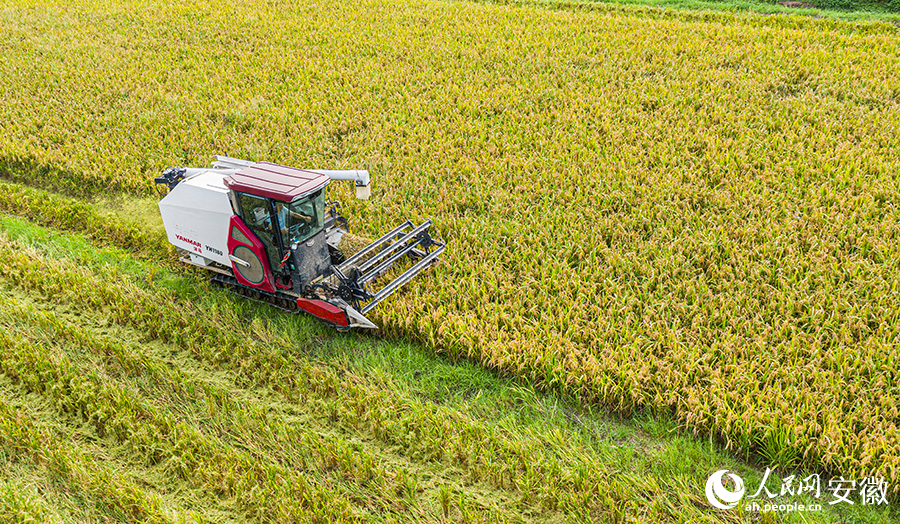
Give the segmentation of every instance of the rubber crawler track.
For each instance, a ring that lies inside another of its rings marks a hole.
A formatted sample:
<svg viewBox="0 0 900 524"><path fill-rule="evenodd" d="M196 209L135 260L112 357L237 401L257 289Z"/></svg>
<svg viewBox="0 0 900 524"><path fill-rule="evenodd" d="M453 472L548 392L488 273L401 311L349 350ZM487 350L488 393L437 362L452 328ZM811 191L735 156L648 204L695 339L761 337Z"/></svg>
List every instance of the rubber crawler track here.
<svg viewBox="0 0 900 524"><path fill-rule="evenodd" d="M223 288L234 294L259 302L264 303L281 310L292 313L299 313L300 311L296 303L296 297L280 292L271 293L246 287L240 284L235 277L228 276L220 274L217 274L211 277L211 281L215 286Z"/></svg>

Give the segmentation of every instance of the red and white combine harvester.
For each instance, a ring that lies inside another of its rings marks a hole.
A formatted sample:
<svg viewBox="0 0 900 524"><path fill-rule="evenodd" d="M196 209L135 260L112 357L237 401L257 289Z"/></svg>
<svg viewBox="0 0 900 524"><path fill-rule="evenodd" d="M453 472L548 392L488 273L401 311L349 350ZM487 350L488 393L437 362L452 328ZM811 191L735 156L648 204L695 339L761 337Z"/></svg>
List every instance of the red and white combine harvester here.
<svg viewBox="0 0 900 524"><path fill-rule="evenodd" d="M341 216L339 203L326 201L324 189L332 180L355 181L358 198L369 198L369 172L297 169L266 162L251 162L218 155L210 168L169 167L154 182L168 186L168 194L158 203L168 239L183 254L182 261L214 272L213 282L226 286L241 295L266 302L287 311L303 311L343 331L353 327L376 328L365 314L419 273L437 261L445 246L430 235L430 219L417 226L408 220L348 258L338 248L341 237L349 231L347 220ZM402 259L412 260L411 265L376 291L369 287Z"/></svg>

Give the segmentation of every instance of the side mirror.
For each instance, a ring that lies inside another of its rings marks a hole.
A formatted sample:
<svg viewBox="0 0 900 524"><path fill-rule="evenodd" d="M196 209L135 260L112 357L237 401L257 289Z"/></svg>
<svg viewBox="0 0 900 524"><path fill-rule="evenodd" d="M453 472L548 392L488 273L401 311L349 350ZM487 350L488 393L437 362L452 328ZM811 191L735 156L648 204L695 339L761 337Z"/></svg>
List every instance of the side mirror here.
<svg viewBox="0 0 900 524"><path fill-rule="evenodd" d="M371 194L371 189L369 185L362 186L357 184L356 189L356 197L359 199L368 200Z"/></svg>

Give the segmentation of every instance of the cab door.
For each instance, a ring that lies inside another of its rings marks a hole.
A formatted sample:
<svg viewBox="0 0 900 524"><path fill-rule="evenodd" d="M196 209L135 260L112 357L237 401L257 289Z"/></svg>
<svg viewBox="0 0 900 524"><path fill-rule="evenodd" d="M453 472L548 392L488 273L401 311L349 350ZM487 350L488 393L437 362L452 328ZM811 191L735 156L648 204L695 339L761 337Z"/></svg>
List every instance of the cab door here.
<svg viewBox="0 0 900 524"><path fill-rule="evenodd" d="M239 194L242 220L247 226L260 240L264 245L268 260L269 270L274 274L279 272L278 266L282 259L279 237L277 233L277 224L271 201L267 199L245 194Z"/></svg>
<svg viewBox="0 0 900 524"><path fill-rule="evenodd" d="M233 215L230 221L227 247L235 277L240 284L269 292L275 292L275 280L270 268L266 248L255 232L250 229L238 215Z"/></svg>

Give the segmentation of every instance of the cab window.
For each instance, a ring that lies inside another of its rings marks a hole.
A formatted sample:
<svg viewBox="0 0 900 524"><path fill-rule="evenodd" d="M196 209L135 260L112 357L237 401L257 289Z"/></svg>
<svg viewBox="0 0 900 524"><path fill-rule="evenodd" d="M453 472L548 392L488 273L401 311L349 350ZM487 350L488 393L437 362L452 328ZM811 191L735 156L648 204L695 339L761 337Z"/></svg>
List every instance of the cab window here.
<svg viewBox="0 0 900 524"><path fill-rule="evenodd" d="M324 227L324 196L321 190L309 196L291 203L276 202L276 210L278 222L286 245L303 242L321 231Z"/></svg>

